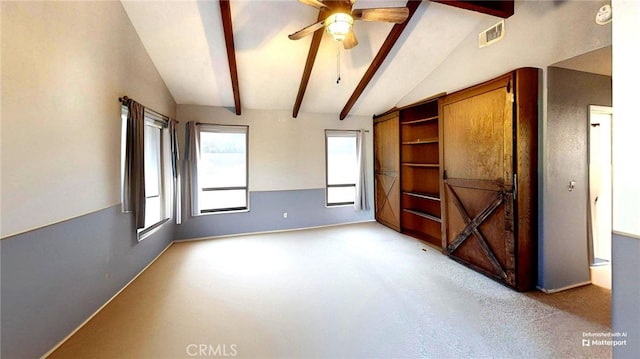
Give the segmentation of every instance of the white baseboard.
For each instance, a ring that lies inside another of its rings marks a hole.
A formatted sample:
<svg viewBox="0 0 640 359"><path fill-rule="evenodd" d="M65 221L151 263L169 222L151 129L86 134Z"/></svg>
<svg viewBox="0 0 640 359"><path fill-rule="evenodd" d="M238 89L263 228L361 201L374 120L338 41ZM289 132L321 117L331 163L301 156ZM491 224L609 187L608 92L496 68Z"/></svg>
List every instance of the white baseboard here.
<svg viewBox="0 0 640 359"><path fill-rule="evenodd" d="M231 234L227 234L216 236L201 237L184 239L175 240L172 242L185 242L206 240L215 239L234 237L261 234L279 233L288 232L300 231L304 230L330 227L334 227L355 224L361 223L376 222L376 219L369 219L367 220L351 222L323 225L306 227L296 228L265 231L250 232Z"/></svg>
<svg viewBox="0 0 640 359"><path fill-rule="evenodd" d="M592 284L591 283L591 281L587 281L585 282L579 283L560 288L550 289L543 288L539 286L535 287L539 290L545 293L550 294L556 293L562 291L579 287Z"/></svg>
<svg viewBox="0 0 640 359"><path fill-rule="evenodd" d="M145 271L166 251L170 248L174 241L172 241L147 265L126 284L107 301L90 316L82 323L70 333L51 349L39 358L42 359L46 358L50 355L61 346L84 326L93 318L112 301L134 281Z"/></svg>

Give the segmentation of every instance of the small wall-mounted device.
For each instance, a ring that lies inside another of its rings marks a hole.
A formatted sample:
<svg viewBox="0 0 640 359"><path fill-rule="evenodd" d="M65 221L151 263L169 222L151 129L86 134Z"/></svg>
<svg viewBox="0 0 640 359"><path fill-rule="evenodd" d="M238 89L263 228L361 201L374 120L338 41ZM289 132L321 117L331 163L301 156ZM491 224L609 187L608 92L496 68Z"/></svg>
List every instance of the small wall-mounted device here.
<svg viewBox="0 0 640 359"><path fill-rule="evenodd" d="M595 18L595 22L600 25L604 25L610 23L612 20L612 9L611 5L607 4L601 6L596 14Z"/></svg>
<svg viewBox="0 0 640 359"><path fill-rule="evenodd" d="M505 27L504 20L501 21L484 31L479 34L479 46L480 48L488 46L500 40L504 37L505 31Z"/></svg>

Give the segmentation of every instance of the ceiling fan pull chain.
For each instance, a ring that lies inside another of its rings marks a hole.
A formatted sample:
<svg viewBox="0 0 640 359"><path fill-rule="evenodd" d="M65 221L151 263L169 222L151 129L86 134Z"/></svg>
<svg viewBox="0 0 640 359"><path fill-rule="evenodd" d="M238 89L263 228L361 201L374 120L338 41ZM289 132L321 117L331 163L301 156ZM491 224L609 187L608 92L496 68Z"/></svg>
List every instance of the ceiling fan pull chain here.
<svg viewBox="0 0 640 359"><path fill-rule="evenodd" d="M337 80L336 82L338 85L341 79L340 72L340 47L341 43L338 43L337 50Z"/></svg>

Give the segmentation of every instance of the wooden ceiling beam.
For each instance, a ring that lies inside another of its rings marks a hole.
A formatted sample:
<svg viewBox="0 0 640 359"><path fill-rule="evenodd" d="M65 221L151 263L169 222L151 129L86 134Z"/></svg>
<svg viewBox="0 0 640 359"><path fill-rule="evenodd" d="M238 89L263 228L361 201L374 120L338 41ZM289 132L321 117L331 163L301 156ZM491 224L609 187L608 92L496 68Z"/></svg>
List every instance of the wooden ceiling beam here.
<svg viewBox="0 0 640 359"><path fill-rule="evenodd" d="M448 5L464 9L469 10L504 18L508 18L514 14L514 0L494 1L484 1L462 0L431 0L431 1Z"/></svg>
<svg viewBox="0 0 640 359"><path fill-rule="evenodd" d="M310 77L315 61L324 32L325 31L315 31L313 35L302 77L292 113L293 118L297 118L301 105ZM327 11L321 11L318 16L317 22L323 21L326 17L330 15Z"/></svg>
<svg viewBox="0 0 640 359"><path fill-rule="evenodd" d="M401 24L395 24L372 62L344 107L340 114L340 120L344 120L354 105L376 73L395 44L419 6L422 1L417 1L409 0L406 5L409 9L409 17Z"/></svg>
<svg viewBox="0 0 640 359"><path fill-rule="evenodd" d="M234 99L235 111L236 115L241 115L241 107L239 86L236 61L231 14L229 0L219 0L226 48L227 56L229 67Z"/></svg>

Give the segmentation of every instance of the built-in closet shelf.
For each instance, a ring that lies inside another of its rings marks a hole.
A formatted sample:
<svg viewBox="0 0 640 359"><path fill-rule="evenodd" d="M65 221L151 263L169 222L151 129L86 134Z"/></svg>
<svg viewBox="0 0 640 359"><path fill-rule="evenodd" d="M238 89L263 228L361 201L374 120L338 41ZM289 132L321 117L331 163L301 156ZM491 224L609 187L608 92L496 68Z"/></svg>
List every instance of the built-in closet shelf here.
<svg viewBox="0 0 640 359"><path fill-rule="evenodd" d="M423 233L425 232L409 229L403 229L402 233L419 239L426 242L431 245L439 248L441 247L440 243L442 239Z"/></svg>
<svg viewBox="0 0 640 359"><path fill-rule="evenodd" d="M434 116L432 117L424 118L416 120L409 121L405 121L401 122L401 125L409 125L421 123L431 121L438 120L439 116Z"/></svg>
<svg viewBox="0 0 640 359"><path fill-rule="evenodd" d="M402 210L404 211L421 217L440 223L441 222L441 218L437 217L427 213L411 209L406 209L406 208Z"/></svg>
<svg viewBox="0 0 640 359"><path fill-rule="evenodd" d="M440 121L442 119L441 104L443 93L411 105L374 117L374 126L379 130L375 133L381 134L384 126L390 127L386 137L378 136L375 142L374 153L377 163L392 162L399 170L399 181L392 182L399 185L390 188L376 188L381 195L376 197L376 208L382 208L376 218L383 223L380 219L387 213L393 214L399 221L399 225L393 228L442 249L442 205L445 201L440 199L442 187L442 143L441 139L443 127ZM396 204L397 212L390 211L387 205L393 199L398 202L392 202ZM389 186L387 179L380 179L377 183ZM397 120L391 127L391 119Z"/></svg>
<svg viewBox="0 0 640 359"><path fill-rule="evenodd" d="M430 138L428 139L419 139L412 141L410 141L402 142L403 145L415 145L430 144L437 143L439 142L438 138Z"/></svg>
<svg viewBox="0 0 640 359"><path fill-rule="evenodd" d="M439 168L439 164L433 164L415 163L402 163L402 166L414 167L433 168Z"/></svg>
<svg viewBox="0 0 640 359"><path fill-rule="evenodd" d="M439 197L432 195L420 193L412 192L403 192L403 194L410 196L428 200L437 201L439 202L441 200Z"/></svg>

